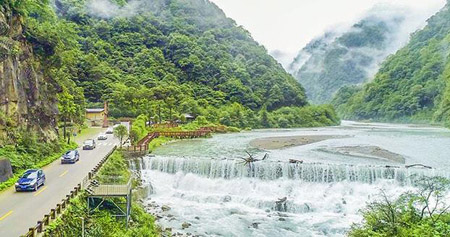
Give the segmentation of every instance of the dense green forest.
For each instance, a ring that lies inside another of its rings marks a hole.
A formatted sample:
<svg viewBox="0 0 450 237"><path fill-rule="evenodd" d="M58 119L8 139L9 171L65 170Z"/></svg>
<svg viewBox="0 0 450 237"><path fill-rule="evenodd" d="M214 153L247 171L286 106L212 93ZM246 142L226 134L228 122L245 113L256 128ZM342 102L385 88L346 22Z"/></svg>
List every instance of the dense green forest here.
<svg viewBox="0 0 450 237"><path fill-rule="evenodd" d="M408 20L404 12L391 6L387 6L381 9L375 8L368 12L364 18L344 31L337 29L330 30L320 37L315 39L302 49L298 55L291 64L289 69L300 83L305 87L308 98L314 103L329 103L340 88L347 85L356 85L367 82L377 69L378 65L391 53L400 46L399 41L402 41L408 33L402 29Z"/></svg>
<svg viewBox="0 0 450 237"><path fill-rule="evenodd" d="M449 45L450 37L450 12L448 4L442 10L428 20L427 27L413 34L409 44L387 59L382 66L372 82L365 85L361 88L342 88L332 102L345 119L370 119L384 121L411 121L436 122L449 124L450 118L450 64L448 58L450 51Z"/></svg>
<svg viewBox="0 0 450 237"><path fill-rule="evenodd" d="M127 5L126 1L117 1L101 8L91 5L86 1L56 0L57 14L63 19L75 25L79 47L71 52L71 61L65 70L73 81L84 90L84 95L91 106L105 100L110 102L110 115L114 117L134 117L143 114L158 121L179 119L184 112L196 116L203 115L211 122L244 128L249 127L279 126L288 127L330 125L339 123L331 107L308 107L303 109L306 113L304 118L296 119L292 114L298 112L296 108L307 106L304 90L267 52L264 47L257 44L246 30L237 26L234 21L226 17L218 7L208 1L198 0L181 1L177 0L136 1ZM262 121L264 112L268 111L269 124ZM111 7L115 9L113 13L105 14L104 7Z"/></svg>

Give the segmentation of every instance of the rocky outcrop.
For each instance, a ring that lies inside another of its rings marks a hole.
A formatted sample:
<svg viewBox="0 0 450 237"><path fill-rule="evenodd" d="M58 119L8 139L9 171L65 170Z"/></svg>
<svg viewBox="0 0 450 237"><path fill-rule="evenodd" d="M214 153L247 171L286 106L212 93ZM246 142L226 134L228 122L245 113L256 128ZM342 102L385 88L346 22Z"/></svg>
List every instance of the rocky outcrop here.
<svg viewBox="0 0 450 237"><path fill-rule="evenodd" d="M33 52L33 45L28 41L24 35L24 30L21 17L15 15L5 6L0 6L0 144L10 137L7 133L13 127L22 127L39 132L41 138L47 139L51 139L55 138L55 116L57 113L56 94L59 89L57 83L46 74L44 68Z"/></svg>
<svg viewBox="0 0 450 237"><path fill-rule="evenodd" d="M5 181L12 177L13 175L12 170L11 163L8 159L0 157L0 183Z"/></svg>

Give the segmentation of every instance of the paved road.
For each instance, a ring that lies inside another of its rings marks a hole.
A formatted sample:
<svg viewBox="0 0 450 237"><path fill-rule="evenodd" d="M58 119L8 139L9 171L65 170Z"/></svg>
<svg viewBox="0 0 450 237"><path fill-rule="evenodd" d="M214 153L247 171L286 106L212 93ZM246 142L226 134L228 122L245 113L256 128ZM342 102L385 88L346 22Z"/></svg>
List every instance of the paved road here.
<svg viewBox="0 0 450 237"><path fill-rule="evenodd" d="M44 214L48 214L51 208L55 208L57 203L60 203L63 198L67 195L108 152L112 149L114 145L118 144L118 140L111 135L108 135L108 139L104 141L97 141L97 148L93 150L84 151L80 149L80 161L75 164L60 164L60 159L54 162L43 169L46 176L46 183L36 192L15 192L14 186L0 193L0 237L16 237L25 234L29 228L35 225L37 221L43 218Z"/></svg>

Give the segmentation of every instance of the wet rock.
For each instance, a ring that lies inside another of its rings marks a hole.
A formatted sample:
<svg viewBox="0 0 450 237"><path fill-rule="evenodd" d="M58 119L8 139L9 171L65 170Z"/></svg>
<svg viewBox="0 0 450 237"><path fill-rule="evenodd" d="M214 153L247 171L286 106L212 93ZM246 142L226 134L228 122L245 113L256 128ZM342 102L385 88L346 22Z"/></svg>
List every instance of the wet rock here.
<svg viewBox="0 0 450 237"><path fill-rule="evenodd" d="M256 223L252 223L252 227L257 229L260 223L254 222Z"/></svg>
<svg viewBox="0 0 450 237"><path fill-rule="evenodd" d="M282 217L277 220L281 221L286 221L286 219Z"/></svg>
<svg viewBox="0 0 450 237"><path fill-rule="evenodd" d="M168 227L164 229L166 230L164 231L167 231L172 232L172 228Z"/></svg>
<svg viewBox="0 0 450 237"><path fill-rule="evenodd" d="M311 210L310 206L306 203L304 204L306 211L310 211Z"/></svg>
<svg viewBox="0 0 450 237"><path fill-rule="evenodd" d="M172 214L168 214L167 216L168 218L172 218L174 216Z"/></svg>
<svg viewBox="0 0 450 237"><path fill-rule="evenodd" d="M269 209L266 209L265 212L268 213L272 210Z"/></svg>
<svg viewBox="0 0 450 237"><path fill-rule="evenodd" d="M344 199L342 199L342 204L345 204L343 205L347 204L346 200Z"/></svg>
<svg viewBox="0 0 450 237"><path fill-rule="evenodd" d="M195 218L196 220L200 220L200 217L196 216Z"/></svg>
<svg viewBox="0 0 450 237"><path fill-rule="evenodd" d="M182 229L185 229L190 227L191 225L191 224L187 222L183 222L185 223L182 223Z"/></svg>
<svg viewBox="0 0 450 237"><path fill-rule="evenodd" d="M164 205L161 207L162 211L166 211L164 212L171 210L171 208L169 206L165 205Z"/></svg>
<svg viewBox="0 0 450 237"><path fill-rule="evenodd" d="M227 195L223 198L223 202L230 202L232 200L231 196Z"/></svg>
<svg viewBox="0 0 450 237"><path fill-rule="evenodd" d="M171 218L170 217L169 222L176 220L176 218Z"/></svg>

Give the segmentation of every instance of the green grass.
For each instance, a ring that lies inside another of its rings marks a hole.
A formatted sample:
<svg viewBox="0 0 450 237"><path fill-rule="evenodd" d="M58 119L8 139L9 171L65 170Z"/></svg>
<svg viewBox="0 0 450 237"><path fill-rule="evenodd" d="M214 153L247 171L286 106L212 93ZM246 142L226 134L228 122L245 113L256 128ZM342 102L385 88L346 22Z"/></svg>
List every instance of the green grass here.
<svg viewBox="0 0 450 237"><path fill-rule="evenodd" d="M84 140L96 137L98 134L104 131L105 131L105 129L100 127L87 127L89 128L82 129L81 133L78 134L73 138L76 143L81 144L82 144Z"/></svg>
<svg viewBox="0 0 450 237"><path fill-rule="evenodd" d="M157 138L152 140L149 144L149 152L152 152L157 148L175 139L167 137L159 137Z"/></svg>

